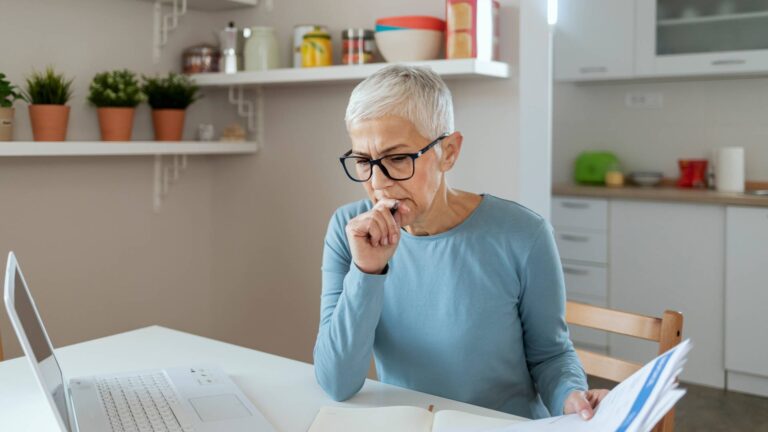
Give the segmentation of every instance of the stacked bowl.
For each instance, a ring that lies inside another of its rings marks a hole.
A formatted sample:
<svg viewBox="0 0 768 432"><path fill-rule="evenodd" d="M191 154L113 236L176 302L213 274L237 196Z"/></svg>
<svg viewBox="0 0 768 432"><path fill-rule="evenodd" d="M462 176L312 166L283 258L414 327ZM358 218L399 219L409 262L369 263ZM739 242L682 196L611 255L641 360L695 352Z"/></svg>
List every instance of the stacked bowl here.
<svg viewBox="0 0 768 432"><path fill-rule="evenodd" d="M376 21L375 38L378 49L386 61L393 62L431 60L439 58L445 31L445 21L438 18L427 16L398 16L394 17L381 18Z"/></svg>

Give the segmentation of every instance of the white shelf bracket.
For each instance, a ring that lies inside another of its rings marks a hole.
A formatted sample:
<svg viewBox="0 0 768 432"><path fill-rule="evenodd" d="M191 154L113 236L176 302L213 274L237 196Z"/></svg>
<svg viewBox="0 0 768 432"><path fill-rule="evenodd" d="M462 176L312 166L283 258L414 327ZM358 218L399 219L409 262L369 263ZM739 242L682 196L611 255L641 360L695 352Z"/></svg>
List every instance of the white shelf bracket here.
<svg viewBox="0 0 768 432"><path fill-rule="evenodd" d="M264 98L262 86L255 86L255 101L246 99L243 86L229 86L228 93L229 102L237 107L237 111L239 116L246 118L248 131L255 136L257 146L262 147L264 143Z"/></svg>
<svg viewBox="0 0 768 432"><path fill-rule="evenodd" d="M157 64L160 60L162 49L167 43L169 32L178 27L180 17L187 13L187 0L155 0L154 5L153 45L153 61ZM163 3L171 3L171 9L168 13L164 13Z"/></svg>
<svg viewBox="0 0 768 432"><path fill-rule="evenodd" d="M158 154L154 156L154 165L153 210L159 214L164 199L167 195L172 185L179 179L181 174L187 167L187 155L173 155L173 163L170 165L164 165L162 155Z"/></svg>

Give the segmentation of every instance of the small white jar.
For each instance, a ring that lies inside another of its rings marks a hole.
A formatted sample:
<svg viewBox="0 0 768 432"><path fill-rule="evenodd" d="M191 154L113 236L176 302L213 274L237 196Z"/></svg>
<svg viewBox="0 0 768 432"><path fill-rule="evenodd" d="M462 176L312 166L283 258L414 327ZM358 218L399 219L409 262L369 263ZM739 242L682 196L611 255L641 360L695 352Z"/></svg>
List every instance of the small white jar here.
<svg viewBox="0 0 768 432"><path fill-rule="evenodd" d="M279 56L278 45L274 29L271 27L255 26L250 28L250 35L246 41L244 51L244 69L247 71L260 71L277 68L279 67Z"/></svg>

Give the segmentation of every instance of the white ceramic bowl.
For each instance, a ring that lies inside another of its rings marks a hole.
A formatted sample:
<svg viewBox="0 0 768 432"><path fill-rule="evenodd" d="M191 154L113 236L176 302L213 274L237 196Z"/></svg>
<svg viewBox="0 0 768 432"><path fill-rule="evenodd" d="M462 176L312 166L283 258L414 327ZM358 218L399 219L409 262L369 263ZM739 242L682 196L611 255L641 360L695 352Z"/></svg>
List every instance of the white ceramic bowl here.
<svg viewBox="0 0 768 432"><path fill-rule="evenodd" d="M433 30L409 29L402 30L391 30L376 32L375 38L378 49L387 62L420 61L437 59L440 54L444 32Z"/></svg>
<svg viewBox="0 0 768 432"><path fill-rule="evenodd" d="M630 179L636 184L640 186L646 187L650 187L658 185L662 181L663 177L663 172L631 172L630 175Z"/></svg>

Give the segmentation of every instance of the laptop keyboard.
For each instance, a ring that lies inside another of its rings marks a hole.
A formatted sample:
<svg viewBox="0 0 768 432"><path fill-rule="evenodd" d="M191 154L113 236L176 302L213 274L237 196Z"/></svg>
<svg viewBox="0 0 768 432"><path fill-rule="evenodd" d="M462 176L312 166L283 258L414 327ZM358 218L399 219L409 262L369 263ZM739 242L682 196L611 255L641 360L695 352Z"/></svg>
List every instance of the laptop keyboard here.
<svg viewBox="0 0 768 432"><path fill-rule="evenodd" d="M153 374L119 377L97 378L96 384L113 432L186 432L194 430L181 411L176 393L171 387L164 373L158 372Z"/></svg>

